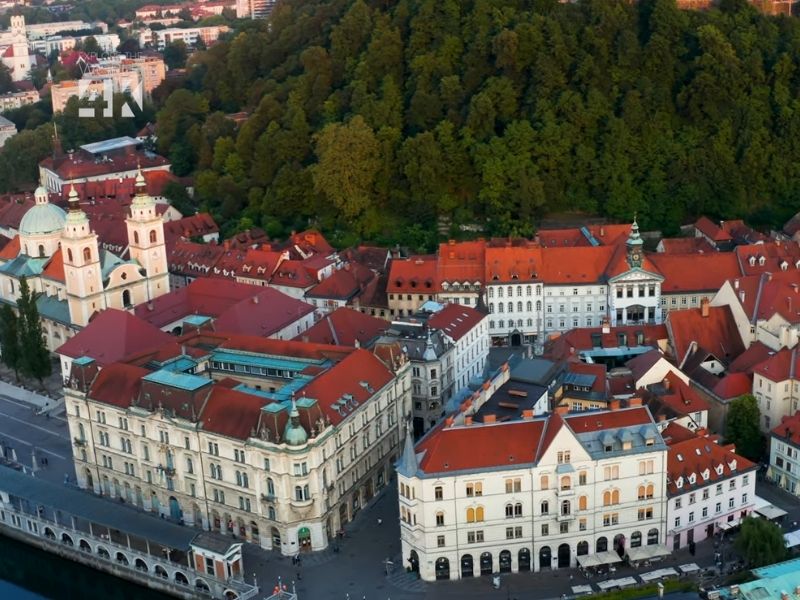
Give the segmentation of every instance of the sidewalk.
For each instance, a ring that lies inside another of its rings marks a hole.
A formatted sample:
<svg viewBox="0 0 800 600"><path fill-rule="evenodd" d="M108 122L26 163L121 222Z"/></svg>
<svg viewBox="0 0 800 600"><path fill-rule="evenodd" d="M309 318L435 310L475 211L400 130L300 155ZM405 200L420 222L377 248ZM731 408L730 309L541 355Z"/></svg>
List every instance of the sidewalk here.
<svg viewBox="0 0 800 600"><path fill-rule="evenodd" d="M37 408L37 412L51 412L63 404L63 395L56 398L48 397L43 395L38 392L13 385L5 381L0 381L0 395L12 399L29 404Z"/></svg>

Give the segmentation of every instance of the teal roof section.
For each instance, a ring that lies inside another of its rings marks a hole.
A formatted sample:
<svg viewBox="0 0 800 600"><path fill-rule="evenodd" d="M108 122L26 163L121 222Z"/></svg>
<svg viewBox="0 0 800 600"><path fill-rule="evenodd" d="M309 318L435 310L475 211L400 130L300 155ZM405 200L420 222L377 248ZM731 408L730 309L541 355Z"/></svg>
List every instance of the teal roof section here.
<svg viewBox="0 0 800 600"><path fill-rule="evenodd" d="M185 373L197 367L197 362L187 356L183 355L166 361L162 364L162 368L177 373Z"/></svg>
<svg viewBox="0 0 800 600"><path fill-rule="evenodd" d="M101 273L103 281L106 281L109 277L111 272L117 267L124 264L134 264L138 265L138 263L131 261L125 261L111 252L104 249L100 250Z"/></svg>
<svg viewBox="0 0 800 600"><path fill-rule="evenodd" d="M203 315L190 315L184 318L184 322L190 325L197 326L201 326L207 323L211 320L211 317Z"/></svg>
<svg viewBox="0 0 800 600"><path fill-rule="evenodd" d="M302 397L296 400L296 405L301 408L311 408L317 404L317 400L312 398Z"/></svg>
<svg viewBox="0 0 800 600"><path fill-rule="evenodd" d="M20 223L19 230L20 234L25 235L44 235L62 231L66 220L66 214L64 210L59 207L48 202L38 203L29 209L22 218Z"/></svg>
<svg viewBox="0 0 800 600"><path fill-rule="evenodd" d="M257 367L279 371L290 372L292 376L306 368L309 364L320 365L324 365L330 362L325 360L311 361L303 361L264 355L248 354L235 352L228 350L213 350L211 360L221 362L227 362L240 365L244 365Z"/></svg>
<svg viewBox="0 0 800 600"><path fill-rule="evenodd" d="M56 322L61 323L68 326L72 325L68 304L66 300L60 300L55 296L40 295L36 302L38 311L41 317Z"/></svg>
<svg viewBox="0 0 800 600"><path fill-rule="evenodd" d="M739 584L739 593L735 597L731 592L729 587L722 590L722 598L739 598L739 600L767 600L780 599L783 593L787 593L790 598L795 598L794 592L800 584L800 558L783 562L756 569L752 571L759 579L745 583Z"/></svg>
<svg viewBox="0 0 800 600"><path fill-rule="evenodd" d="M36 276L41 274L50 258L38 258L30 257L21 253L14 259L0 266L0 272L16 278Z"/></svg>
<svg viewBox="0 0 800 600"><path fill-rule="evenodd" d="M143 380L192 392L212 383L210 379L200 376L183 373L177 373L166 369L162 369L144 376Z"/></svg>
<svg viewBox="0 0 800 600"><path fill-rule="evenodd" d="M289 408L280 403L272 403L262 407L261 410L265 412L275 414L283 411Z"/></svg>
<svg viewBox="0 0 800 600"><path fill-rule="evenodd" d="M83 366L91 364L95 362L93 358L86 356L82 356L73 360L73 365Z"/></svg>
<svg viewBox="0 0 800 600"><path fill-rule="evenodd" d="M234 389L238 391L255 395L273 400L277 402L290 403L293 394L308 383L312 377L304 376L297 376L281 388L273 392L271 391L259 390L244 384L237 385ZM303 406L299 401L298 406Z"/></svg>

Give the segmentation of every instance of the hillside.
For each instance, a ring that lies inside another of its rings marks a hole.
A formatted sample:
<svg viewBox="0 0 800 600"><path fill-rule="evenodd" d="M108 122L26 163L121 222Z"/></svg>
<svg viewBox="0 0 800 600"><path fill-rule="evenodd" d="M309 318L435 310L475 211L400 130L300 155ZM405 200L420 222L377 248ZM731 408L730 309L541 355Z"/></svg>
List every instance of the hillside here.
<svg viewBox="0 0 800 600"><path fill-rule="evenodd" d="M430 244L437 219L444 217L457 225L478 223L491 235L530 234L537 219L552 210L578 210L628 221L636 212L645 226L672 232L684 220L702 213L721 218L746 217L758 224L774 224L800 208L800 70L800 21L762 16L742 1L725 1L719 10L701 13L677 11L672 0L648 1L635 5L613 0L563 4L548 0L389 0L367 3L363 0L286 1L276 9L271 24L252 22L234 39L196 55L182 88L171 92L159 114L159 149L171 157L178 175L195 172L199 199L229 228L257 223L276 233L314 220L329 233L423 246ZM237 131L224 113L249 110L251 117Z"/></svg>

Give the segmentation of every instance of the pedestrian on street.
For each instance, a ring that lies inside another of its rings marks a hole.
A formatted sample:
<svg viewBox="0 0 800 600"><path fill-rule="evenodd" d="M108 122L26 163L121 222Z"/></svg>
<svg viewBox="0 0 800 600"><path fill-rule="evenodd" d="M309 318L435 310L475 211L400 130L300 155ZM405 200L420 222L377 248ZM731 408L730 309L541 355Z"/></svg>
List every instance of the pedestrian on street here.
<svg viewBox="0 0 800 600"><path fill-rule="evenodd" d="M379 516L379 518L377 518L377 524L380 525L382 524L382 520Z"/></svg>
<svg viewBox="0 0 800 600"><path fill-rule="evenodd" d="M302 579L301 574L298 570L296 575L298 576L296 578L299 582Z"/></svg>

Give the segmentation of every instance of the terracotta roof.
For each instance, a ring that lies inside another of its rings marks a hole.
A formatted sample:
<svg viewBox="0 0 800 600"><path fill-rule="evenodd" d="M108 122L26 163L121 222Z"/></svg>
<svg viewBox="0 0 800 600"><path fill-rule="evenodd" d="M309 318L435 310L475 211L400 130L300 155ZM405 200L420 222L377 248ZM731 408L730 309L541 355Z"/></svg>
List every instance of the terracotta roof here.
<svg viewBox="0 0 800 600"><path fill-rule="evenodd" d="M631 269L628 259L628 251L626 246L622 245L617 245L610 260L604 276L608 279L613 278L627 272ZM640 269L649 273L653 274L657 277L662 276L657 267L651 259L649 254L643 254L642 263Z"/></svg>
<svg viewBox="0 0 800 600"><path fill-rule="evenodd" d="M394 374L380 359L368 351L357 348L330 369L316 377L312 381L297 392L298 395L316 399L323 412L333 425L337 425L345 419L354 407L369 401L384 386L394 379ZM349 404L345 407L338 410L333 406L344 398Z"/></svg>
<svg viewBox="0 0 800 600"><path fill-rule="evenodd" d="M493 245L486 248L485 253L485 280L487 284L495 282L508 283L512 282L542 280L542 271L544 270L542 248L536 244L528 242L529 243L505 246L497 246ZM476 281L483 281L482 277Z"/></svg>
<svg viewBox="0 0 800 600"><path fill-rule="evenodd" d="M704 216L699 218L695 224L695 229L711 240L717 242L726 242L732 239L730 235L707 217Z"/></svg>
<svg viewBox="0 0 800 600"><path fill-rule="evenodd" d="M672 311L668 313L666 322L675 356L676 361L680 364L687 356L694 343L698 347L712 354L721 361L730 362L740 355L745 349L737 326L730 307L726 305L718 307L708 306L708 317L703 317L700 308Z"/></svg>
<svg viewBox="0 0 800 600"><path fill-rule="evenodd" d="M754 470L757 466L745 458L705 437L696 436L674 442L668 446L667 470L668 474L667 483L667 493L672 496L683 494L689 491L711 485L750 470ZM695 485L689 484L689 477L692 473L696 476ZM677 488L677 482L680 477L684 480L681 488ZM707 470L708 479L704 479L703 474ZM718 475L717 470L721 466L723 471ZM731 468L734 460L736 465L735 469Z"/></svg>
<svg viewBox="0 0 800 600"><path fill-rule="evenodd" d="M590 350L594 347L593 334L600 334L600 348L619 348L619 334L624 333L629 340L634 340L640 331L644 336L644 345L659 348L659 342L669 339L666 325L627 325L609 328L609 333L603 333L602 327L592 328L578 328L570 330L548 341L545 346L545 357L554 360L561 360L574 359L577 353L583 350Z"/></svg>
<svg viewBox="0 0 800 600"><path fill-rule="evenodd" d="M63 283L65 283L65 276L62 250L60 246L57 251L53 255L48 262L42 273L43 277Z"/></svg>
<svg viewBox="0 0 800 600"><path fill-rule="evenodd" d="M626 362L625 366L631 370L634 380L637 381L643 377L650 369L664 357L660 350L654 349L647 352L640 354Z"/></svg>
<svg viewBox="0 0 800 600"><path fill-rule="evenodd" d="M219 317L224 311L240 301L254 297L265 290L261 287L230 281L200 277L185 287L179 288L135 308L136 316L160 328L190 315L202 315L214 318Z"/></svg>
<svg viewBox="0 0 800 600"><path fill-rule="evenodd" d="M685 383L673 372L669 372L661 382L647 386L647 392L640 392L653 414L665 414L663 407L669 409L666 413L667 419L676 416L690 416L695 413L709 410L709 404L695 389Z"/></svg>
<svg viewBox="0 0 800 600"><path fill-rule="evenodd" d="M660 241L659 245L662 253L671 255L676 254L694 254L716 252L715 248L703 237L691 237L689 238L665 238Z"/></svg>
<svg viewBox="0 0 800 600"><path fill-rule="evenodd" d="M19 235L15 235L9 243L5 244L0 253L0 260L6 260L4 261L12 260L17 257L20 253L21 248Z"/></svg>
<svg viewBox="0 0 800 600"><path fill-rule="evenodd" d="M671 421L661 433L663 440L668 446L675 443L697 438L697 434L693 431L681 425L674 421Z"/></svg>
<svg viewBox="0 0 800 600"><path fill-rule="evenodd" d="M753 368L760 363L766 360L776 352L759 341L755 341L728 366L728 371L732 373L740 372L751 373Z"/></svg>
<svg viewBox="0 0 800 600"><path fill-rule="evenodd" d="M215 339L218 348L231 349L257 353L303 358L341 360L353 352L353 349L342 346L299 342L291 340L279 340L250 335L206 334L193 335L198 342L205 344Z"/></svg>
<svg viewBox="0 0 800 600"><path fill-rule="evenodd" d="M443 424L430 431L416 447L416 454L423 454L419 466L422 471L428 473L440 473L486 469L501 465L508 469L518 465L533 464L536 460L536 452L546 424L543 419L461 427L444 427ZM497 444L498 436L502 436L503 444ZM475 448L480 448L481 452L476 452Z"/></svg>
<svg viewBox="0 0 800 600"><path fill-rule="evenodd" d="M541 252L542 258L542 265L539 271L539 278L547 284L589 284L605 282L611 261L615 256L617 246L606 246L592 247L587 247L549 248L543 248Z"/></svg>
<svg viewBox="0 0 800 600"><path fill-rule="evenodd" d="M573 432L577 434L608 429L614 429L631 426L652 423L652 417L646 407L635 407L621 410L594 412L586 414L565 415L564 420Z"/></svg>
<svg viewBox="0 0 800 600"><path fill-rule="evenodd" d="M796 347L792 349L783 348L775 353L766 360L755 367L752 371L774 382L779 382L791 379L798 378L800 373L797 366L800 366L800 359Z"/></svg>
<svg viewBox="0 0 800 600"><path fill-rule="evenodd" d="M105 198L112 198L122 201L126 201L126 209L135 194L135 176L121 178L117 177L94 181L87 181L75 182L74 187L81 201L94 200ZM158 197L163 196L166 186L171 182L179 182L178 178L168 171L159 170L157 171L144 171L143 175L145 179L147 192L151 196ZM71 191L73 184L61 187L61 201L66 202Z"/></svg>
<svg viewBox="0 0 800 600"><path fill-rule="evenodd" d="M236 334L260 335L268 337L275 334L311 313L315 310L313 306L300 300L295 299L272 288L267 287L258 289L258 293L249 298L245 298L224 309L214 322L215 331Z"/></svg>
<svg viewBox="0 0 800 600"><path fill-rule="evenodd" d="M549 415L546 421L542 437L539 441L535 459L538 462L546 451L564 425L564 421L560 413L554 412Z"/></svg>
<svg viewBox="0 0 800 600"><path fill-rule="evenodd" d="M595 393L600 394L604 397L607 395L606 382L607 366L602 363L586 363L578 361L571 361L566 364L565 371L576 374L587 375L594 377L590 391Z"/></svg>
<svg viewBox="0 0 800 600"><path fill-rule="evenodd" d="M263 406L271 402L262 397L233 390L221 385L214 385L202 410L201 418L203 430L219 434L224 436L241 440L247 440L257 429Z"/></svg>
<svg viewBox="0 0 800 600"><path fill-rule="evenodd" d="M630 232L631 224L599 224L597 225L588 225L582 228L554 229L544 229L537 231L536 240L544 247L592 246L596 244L605 246L625 243Z"/></svg>
<svg viewBox="0 0 800 600"><path fill-rule="evenodd" d="M107 160L96 162L93 155L83 150L76 151L71 158L67 156L53 158L49 156L40 162L40 166L55 172L64 181L70 181L87 177L94 177L122 172L134 171L140 166L142 170L146 170L169 167L169 162L166 158L156 155L139 152L127 147L127 149L106 154Z"/></svg>
<svg viewBox="0 0 800 600"><path fill-rule="evenodd" d="M713 387L712 392L721 399L733 399L752 392L752 377L749 373L739 372L737 373L729 373L719 379L716 385Z"/></svg>
<svg viewBox="0 0 800 600"><path fill-rule="evenodd" d="M187 216L177 220L164 223L165 237L175 237L189 239L196 237L200 237L211 234L219 234L219 228L212 216L208 213L199 213L195 215Z"/></svg>
<svg viewBox="0 0 800 600"><path fill-rule="evenodd" d="M306 260L284 260L278 264L269 281L271 285L275 285L306 290L316 285L320 281L314 273L315 269L310 267L309 262L317 257L313 257Z"/></svg>
<svg viewBox="0 0 800 600"><path fill-rule="evenodd" d="M170 272L196 277L201 276L214 277L213 268L225 252L224 248L220 245L199 243L178 239L168 243L168 267Z"/></svg>
<svg viewBox="0 0 800 600"><path fill-rule="evenodd" d="M727 280L741 275L737 258L733 253L715 252L700 254L652 254L648 256L665 279L661 286L662 294L693 292L703 291L716 292Z"/></svg>
<svg viewBox="0 0 800 600"><path fill-rule="evenodd" d="M310 328L294 339L323 344L330 344L348 346L355 346L356 342L362 347L366 346L381 334L389 327L389 323L383 319L373 317L347 307L340 307L320 320Z"/></svg>
<svg viewBox="0 0 800 600"><path fill-rule="evenodd" d="M435 313L429 317L427 323L430 328L442 330L452 339L456 342L473 330L480 322L486 318L485 314L473 308L457 304L448 304L441 310Z"/></svg>
<svg viewBox="0 0 800 600"><path fill-rule="evenodd" d="M355 248L348 248L340 253L340 257L348 262L357 263L370 269L377 273L385 273L389 260L389 250L384 247L370 246L362 245Z"/></svg>
<svg viewBox="0 0 800 600"><path fill-rule="evenodd" d="M375 273L368 268L358 264L346 263L344 267L339 269L306 292L306 297L349 301L356 297L372 279L376 277Z"/></svg>
<svg viewBox="0 0 800 600"><path fill-rule="evenodd" d="M486 242L480 241L456 242L452 240L448 242L440 244L438 253L437 268L437 277L440 282L478 284L484 284L484 263L486 251Z"/></svg>
<svg viewBox="0 0 800 600"><path fill-rule="evenodd" d="M142 378L151 372L138 366L117 362L108 365L99 372L92 385L88 396L97 401L120 407L129 407L133 399L138 396Z"/></svg>
<svg viewBox="0 0 800 600"><path fill-rule="evenodd" d="M438 292L440 288L437 276L437 260L435 256L414 256L407 259L395 259L391 261L388 284L387 289L388 293L407 293L432 295Z"/></svg>
<svg viewBox="0 0 800 600"><path fill-rule="evenodd" d="M7 195L0 198L0 224L4 227L18 231L23 217L35 203L34 199L29 195L14 194L16 195Z"/></svg>
<svg viewBox="0 0 800 600"><path fill-rule="evenodd" d="M306 254L321 254L327 256L333 253L334 249L320 232L315 230L307 230L302 232L292 234L284 244L284 247L291 245L296 247Z"/></svg>
<svg viewBox="0 0 800 600"><path fill-rule="evenodd" d="M784 271L793 272L796 279L800 279L800 274L798 274L800 261L800 243L793 241L763 243L737 246L734 251L739 263L741 274L746 275L753 275L763 273L771 273L778 274Z"/></svg>
<svg viewBox="0 0 800 600"><path fill-rule="evenodd" d="M731 285L751 323L760 320L767 320L777 313L791 324L800 323L800 280L798 273L791 270L787 272L766 273L736 279Z"/></svg>
<svg viewBox="0 0 800 600"><path fill-rule="evenodd" d="M741 220L728 220L720 222L720 228L725 232L731 236L735 243L740 244L751 244L759 242L766 242L771 241L769 237L753 229Z"/></svg>
<svg viewBox="0 0 800 600"><path fill-rule="evenodd" d="M786 415L782 417L781 424L772 429L772 435L779 439L792 444L797 447L800 447L800 410L793 415Z"/></svg>
<svg viewBox="0 0 800 600"><path fill-rule="evenodd" d="M84 328L57 349L56 353L73 358L85 356L95 359L100 366L104 366L144 350L170 342L173 337L150 324L125 311L110 308L96 314Z"/></svg>

